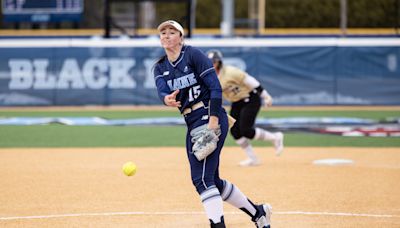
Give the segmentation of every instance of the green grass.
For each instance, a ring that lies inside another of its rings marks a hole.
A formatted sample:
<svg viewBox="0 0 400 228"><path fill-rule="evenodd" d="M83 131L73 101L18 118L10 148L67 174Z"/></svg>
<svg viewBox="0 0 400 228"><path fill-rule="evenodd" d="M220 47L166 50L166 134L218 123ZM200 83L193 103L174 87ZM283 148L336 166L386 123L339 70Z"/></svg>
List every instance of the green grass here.
<svg viewBox="0 0 400 228"><path fill-rule="evenodd" d="M355 111L268 111L270 112L264 111L259 114L259 117L281 118L288 117L344 117L363 118L379 120L389 117L400 117L400 111L369 111L357 110Z"/></svg>
<svg viewBox="0 0 400 228"><path fill-rule="evenodd" d="M171 109L172 110L154 111L149 111L141 110L135 111L123 110L119 111L115 110L105 111L18 111L12 111L0 110L0 118L3 117L91 117L95 116L100 117L113 119L122 118L136 118L159 117L179 117L180 115L177 110ZM290 111L284 111L274 110L266 111L264 110L259 113L259 117L268 118L303 117L352 117L365 118L379 120L388 117L400 117L400 111L390 111L386 110L366 111L362 110L348 111L300 111L296 110Z"/></svg>
<svg viewBox="0 0 400 228"><path fill-rule="evenodd" d="M125 147L142 146L146 147L151 146L180 146L185 136L185 131L184 127L152 126L141 127L133 126L87 126L43 125L41 126L0 126L0 147Z"/></svg>
<svg viewBox="0 0 400 228"><path fill-rule="evenodd" d="M166 146L184 146L186 130L185 126L69 126L57 124L49 125L25 126L0 126L0 147L115 147L137 147ZM327 135L299 132L291 132L285 134L285 146L318 147L333 147L337 146L342 147L346 146L355 147L400 147L400 139L397 137L389 137L385 138L377 137L345 137L333 135ZM178 117L179 113L175 110L167 111L81 111L49 111L19 112L0 110L0 117L79 117L77 116L85 117L94 116L113 119L157 117ZM399 111L271 111L266 112L264 111L260 113L259 117L269 117L273 118L286 117L358 117L380 120L389 117L400 117ZM235 144L231 136L227 137L226 146L234 146ZM255 141L253 146L265 146L269 145L268 143Z"/></svg>
<svg viewBox="0 0 400 228"><path fill-rule="evenodd" d="M164 117L180 117L179 111L170 109L172 110L168 111L124 111L126 110L120 111L114 111L116 110L108 111L25 111L21 112L13 111L8 111L0 110L0 118L3 117L57 117L99 117L113 119L139 118Z"/></svg>

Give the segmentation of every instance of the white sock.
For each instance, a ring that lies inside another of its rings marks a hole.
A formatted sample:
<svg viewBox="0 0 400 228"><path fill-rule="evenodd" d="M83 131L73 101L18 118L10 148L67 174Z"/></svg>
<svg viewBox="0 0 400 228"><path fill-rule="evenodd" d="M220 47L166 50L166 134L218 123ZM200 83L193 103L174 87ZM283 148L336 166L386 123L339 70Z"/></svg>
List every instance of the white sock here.
<svg viewBox="0 0 400 228"><path fill-rule="evenodd" d="M257 156L256 156L250 143L250 140L244 137L242 137L235 141L246 153L249 158L253 160L257 160Z"/></svg>
<svg viewBox="0 0 400 228"><path fill-rule="evenodd" d="M260 128L256 128L255 130L255 134L254 139L258 140L267 141L271 141L273 142L276 138L275 134Z"/></svg>
<svg viewBox="0 0 400 228"><path fill-rule="evenodd" d="M240 209L242 208L246 209L253 217L255 215L257 211L255 207L250 203L248 199L240 190L240 189L235 186L228 181L224 180L224 187L223 191L221 195L222 199L235 207Z"/></svg>
<svg viewBox="0 0 400 228"><path fill-rule="evenodd" d="M217 223L221 222L221 218L223 215L223 202L220 193L217 188L214 186L205 191L200 195L205 211L208 217L213 223Z"/></svg>

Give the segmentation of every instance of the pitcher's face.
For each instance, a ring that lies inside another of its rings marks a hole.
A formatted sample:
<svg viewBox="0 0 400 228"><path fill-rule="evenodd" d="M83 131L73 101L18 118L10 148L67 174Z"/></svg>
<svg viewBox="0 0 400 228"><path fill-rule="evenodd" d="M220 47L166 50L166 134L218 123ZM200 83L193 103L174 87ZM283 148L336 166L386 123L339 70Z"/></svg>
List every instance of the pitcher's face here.
<svg viewBox="0 0 400 228"><path fill-rule="evenodd" d="M166 27L160 31L160 41L163 48L168 49L173 49L179 46L183 43L183 38L178 30L171 26L168 26Z"/></svg>

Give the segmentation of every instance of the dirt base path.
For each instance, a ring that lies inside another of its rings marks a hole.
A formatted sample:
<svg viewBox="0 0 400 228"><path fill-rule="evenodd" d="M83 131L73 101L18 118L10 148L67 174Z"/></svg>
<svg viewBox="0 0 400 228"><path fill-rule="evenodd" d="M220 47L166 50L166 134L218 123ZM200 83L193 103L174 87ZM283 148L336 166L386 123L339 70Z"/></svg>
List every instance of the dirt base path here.
<svg viewBox="0 0 400 228"><path fill-rule="evenodd" d="M191 184L184 148L86 148L84 149L0 149L0 227L179 227L209 227L198 196ZM223 152L221 164L221 176L235 184L255 202L270 202L273 208L272 224L274 228L285 227L307 228L316 227L400 227L400 152L398 148L287 148L281 157L275 157L271 148L255 148L264 163L260 166L243 169L236 164L244 157L244 153L236 147L226 147ZM225 218L228 227L239 228L254 227L246 215L228 204L224 204ZM312 161L329 158L351 159L355 164L330 166L314 165ZM125 161L134 161L138 167L137 175L128 178L122 174L121 167Z"/></svg>

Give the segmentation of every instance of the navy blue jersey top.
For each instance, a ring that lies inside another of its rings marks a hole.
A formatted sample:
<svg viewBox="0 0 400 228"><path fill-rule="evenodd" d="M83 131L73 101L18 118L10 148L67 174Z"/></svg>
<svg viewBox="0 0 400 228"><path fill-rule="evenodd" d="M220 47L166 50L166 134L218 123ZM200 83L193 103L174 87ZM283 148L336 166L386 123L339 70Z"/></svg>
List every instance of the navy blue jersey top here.
<svg viewBox="0 0 400 228"><path fill-rule="evenodd" d="M211 60L206 57L205 54L198 49L191 46L185 46L182 47L180 55L176 61L170 62L166 56L155 64L154 73L155 81L160 99L164 103L164 97L169 94L178 89L180 90L177 95L176 100L181 102L180 112L182 113L184 109L190 107L198 102L203 101L205 105L209 104L211 99L210 110L210 115L214 115L217 116L222 102L222 90L217 76L212 64Z"/></svg>

